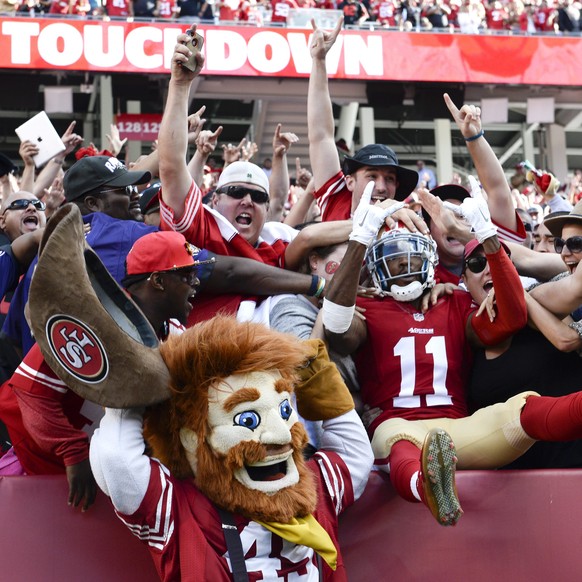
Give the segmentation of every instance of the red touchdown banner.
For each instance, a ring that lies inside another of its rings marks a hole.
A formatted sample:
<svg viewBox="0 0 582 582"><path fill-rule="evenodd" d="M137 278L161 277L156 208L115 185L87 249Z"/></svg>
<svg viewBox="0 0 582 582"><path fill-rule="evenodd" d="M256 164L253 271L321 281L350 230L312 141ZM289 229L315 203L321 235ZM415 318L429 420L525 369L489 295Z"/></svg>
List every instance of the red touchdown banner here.
<svg viewBox="0 0 582 582"><path fill-rule="evenodd" d="M328 69L331 78L342 79L547 85L579 85L582 68L582 38L549 36L542 37L416 33L363 30L359 31L343 31L328 57ZM0 68L121 72L168 73L176 35L187 28L174 23L129 23L122 21L66 20L19 18L1 18L0 23ZM204 52L207 60L202 74L213 75L289 77L307 77L310 71L309 30L238 27L208 27L198 29L205 38Z"/></svg>

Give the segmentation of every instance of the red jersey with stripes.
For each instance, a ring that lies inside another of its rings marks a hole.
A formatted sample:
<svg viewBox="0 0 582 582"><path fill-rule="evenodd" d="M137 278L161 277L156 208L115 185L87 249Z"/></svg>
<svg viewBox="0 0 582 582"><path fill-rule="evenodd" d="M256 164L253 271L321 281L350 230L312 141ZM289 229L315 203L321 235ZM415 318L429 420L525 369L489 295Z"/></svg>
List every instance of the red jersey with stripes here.
<svg viewBox="0 0 582 582"><path fill-rule="evenodd" d="M265 224L256 246L249 244L238 232L233 225L219 213L202 204L202 193L193 180L190 189L186 197L184 214L179 220L175 220L173 210L161 199L160 204L161 230L174 230L183 234L190 243L220 255L249 258L273 266L284 267L284 256L287 246L298 232L283 223L271 222ZM218 312L231 315L236 313L241 302L246 299L255 299L241 295L207 295L201 292L196 299L196 308L190 313L189 324L211 318Z"/></svg>
<svg viewBox="0 0 582 582"><path fill-rule="evenodd" d="M60 380L45 361L36 343L28 353L10 380L3 385L0 391L0 417L7 426L17 457L28 474L47 474L64 473L66 466L78 463L89 458L88 441L103 415L103 408L85 400L68 389L64 382Z"/></svg>
<svg viewBox="0 0 582 582"><path fill-rule="evenodd" d="M165 581L198 582L203 581L216 582L232 580L229 557L219 516L215 506L199 491L191 480L178 480L171 477L167 469L157 461L150 459L151 473L146 494L138 510L130 516L117 514L135 536L147 544L161 579ZM276 580L316 582L320 579L314 549L286 541L257 523L240 516L234 516L242 544L249 581ZM308 464L316 479L318 490L318 506L313 515L330 536L338 552L338 567L334 573L325 565L322 579L336 582L347 580L337 540L337 516L354 501L350 475L344 461L334 452L319 451Z"/></svg>
<svg viewBox="0 0 582 582"><path fill-rule="evenodd" d="M358 298L357 305L366 309L367 339L355 358L359 378L363 402L371 407L379 407L383 412L369 428L370 435L381 422L393 417L399 417L411 420L430 418L460 418L467 415L467 409L465 392L472 359L472 353L466 337L465 329L469 315L475 310L470 294L457 290L451 296L445 295L423 315L411 305L388 297L381 299Z"/></svg>

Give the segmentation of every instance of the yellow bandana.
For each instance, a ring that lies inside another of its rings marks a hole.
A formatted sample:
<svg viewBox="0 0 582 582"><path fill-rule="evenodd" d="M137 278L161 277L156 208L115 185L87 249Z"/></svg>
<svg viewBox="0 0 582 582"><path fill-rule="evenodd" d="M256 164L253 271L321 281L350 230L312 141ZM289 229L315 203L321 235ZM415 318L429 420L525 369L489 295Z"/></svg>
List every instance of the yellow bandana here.
<svg viewBox="0 0 582 582"><path fill-rule="evenodd" d="M306 518L294 518L288 523L263 522L257 521L262 526L284 539L294 544L308 546L316 551L335 572L337 565L337 551L328 533L317 521L310 513Z"/></svg>

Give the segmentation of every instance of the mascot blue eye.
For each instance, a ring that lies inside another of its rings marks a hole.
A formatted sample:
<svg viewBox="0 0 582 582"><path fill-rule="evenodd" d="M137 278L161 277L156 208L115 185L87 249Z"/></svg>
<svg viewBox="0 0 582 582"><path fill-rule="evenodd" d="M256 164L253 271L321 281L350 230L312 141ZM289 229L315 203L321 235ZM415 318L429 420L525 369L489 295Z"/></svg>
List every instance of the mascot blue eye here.
<svg viewBox="0 0 582 582"><path fill-rule="evenodd" d="M260 417L256 412L252 411L245 411L238 414L234 417L234 424L253 430L259 426L260 422Z"/></svg>
<svg viewBox="0 0 582 582"><path fill-rule="evenodd" d="M281 417L285 420L288 420L292 414L293 410L288 400L284 400L280 405L280 413Z"/></svg>

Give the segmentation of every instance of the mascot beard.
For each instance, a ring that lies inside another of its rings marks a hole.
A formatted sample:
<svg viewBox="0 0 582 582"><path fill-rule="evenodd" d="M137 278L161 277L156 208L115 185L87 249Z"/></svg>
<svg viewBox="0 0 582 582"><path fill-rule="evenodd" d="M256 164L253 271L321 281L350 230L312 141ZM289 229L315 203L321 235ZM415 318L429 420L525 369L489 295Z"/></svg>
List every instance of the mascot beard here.
<svg viewBox="0 0 582 582"><path fill-rule="evenodd" d="M314 511L317 503L317 495L313 476L306 466L302 451L307 442L307 435L302 425L297 421L290 429L292 440L292 455L285 464L287 471L297 470L298 478L297 483L282 488L272 493L266 493L243 484L236 477L242 473L249 473L259 481L263 478L276 477L268 467L251 467L267 457L267 446L255 441L244 441L230 449L226 455L218 453L205 442L199 448L197 452L198 458L195 483L200 490L217 505L235 513L241 514L250 519L267 522L288 523L293 517L305 517Z"/></svg>

